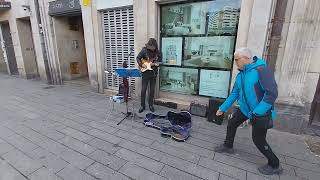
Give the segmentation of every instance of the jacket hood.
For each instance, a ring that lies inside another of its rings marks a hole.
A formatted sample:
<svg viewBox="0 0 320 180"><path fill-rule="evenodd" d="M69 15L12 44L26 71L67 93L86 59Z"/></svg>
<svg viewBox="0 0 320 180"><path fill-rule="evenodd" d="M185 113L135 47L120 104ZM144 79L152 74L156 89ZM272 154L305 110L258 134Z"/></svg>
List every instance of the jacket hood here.
<svg viewBox="0 0 320 180"><path fill-rule="evenodd" d="M253 59L253 63L244 65L244 71L248 71L252 69L256 68L260 66L265 66L267 65L266 61L262 59L257 57L258 56L254 56Z"/></svg>

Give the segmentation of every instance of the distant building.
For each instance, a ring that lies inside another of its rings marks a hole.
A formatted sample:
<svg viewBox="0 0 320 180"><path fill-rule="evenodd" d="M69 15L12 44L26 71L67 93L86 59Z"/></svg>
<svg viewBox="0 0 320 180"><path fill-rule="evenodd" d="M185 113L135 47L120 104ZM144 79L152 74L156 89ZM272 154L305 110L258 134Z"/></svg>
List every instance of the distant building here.
<svg viewBox="0 0 320 180"><path fill-rule="evenodd" d="M232 34L236 32L235 29L237 25L240 13L240 9L236 8L225 6L221 11L211 12L209 15L209 23L208 25L209 33L220 34L228 33L232 33Z"/></svg>

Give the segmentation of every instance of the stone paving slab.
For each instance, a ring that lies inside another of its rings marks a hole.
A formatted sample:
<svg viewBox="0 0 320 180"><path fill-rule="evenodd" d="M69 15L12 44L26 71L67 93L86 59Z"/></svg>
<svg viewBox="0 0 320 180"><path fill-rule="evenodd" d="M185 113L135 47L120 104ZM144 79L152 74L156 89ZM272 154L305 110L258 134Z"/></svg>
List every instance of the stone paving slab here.
<svg viewBox="0 0 320 180"><path fill-rule="evenodd" d="M30 176L30 180L63 180L60 178L52 172L47 169L43 167L44 168L39 169Z"/></svg>
<svg viewBox="0 0 320 180"><path fill-rule="evenodd" d="M24 176L18 171L10 165L7 161L0 159L0 179L3 180L26 180L28 179Z"/></svg>
<svg viewBox="0 0 320 180"><path fill-rule="evenodd" d="M213 153L214 147L222 143L224 139L226 130L226 121L220 126L208 122L203 118L193 116L193 127L190 138L185 142L177 142L169 138L164 138L160 136L159 130L146 127L142 124L145 112L136 117L133 122L126 120L118 126L117 122L123 117L120 112L125 110L125 106L117 103L112 111L112 104L106 96L92 92L82 80L69 82L61 86L54 86L50 89L43 89L49 85L36 81L29 81L0 74L0 115L0 179L8 180L12 178L19 180L31 179L84 180L109 179L170 179L174 180L205 179L229 180L240 179L263 179L298 180L305 179L318 180L320 176L320 157L314 155L307 146L303 135L295 135L275 130L270 130L267 137L269 143L279 158L284 169L284 173L279 176L262 176L255 168L267 162L251 141L251 127L246 127L238 129L235 141L235 155ZM157 113L164 114L170 109L156 106Z"/></svg>
<svg viewBox="0 0 320 180"><path fill-rule="evenodd" d="M42 166L39 162L32 159L21 152L19 150L15 149L3 155L4 160L6 161L16 169L22 174L25 176L29 176L29 175L42 167Z"/></svg>
<svg viewBox="0 0 320 180"><path fill-rule="evenodd" d="M96 151L89 155L90 158L116 171L118 171L123 165L127 163L127 161L114 155L110 154L100 150L96 150Z"/></svg>

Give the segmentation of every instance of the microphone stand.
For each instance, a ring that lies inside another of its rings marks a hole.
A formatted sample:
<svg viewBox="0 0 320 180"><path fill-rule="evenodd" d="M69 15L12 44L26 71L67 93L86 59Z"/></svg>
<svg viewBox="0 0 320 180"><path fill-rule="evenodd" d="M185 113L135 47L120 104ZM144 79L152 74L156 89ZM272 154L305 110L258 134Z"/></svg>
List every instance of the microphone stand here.
<svg viewBox="0 0 320 180"><path fill-rule="evenodd" d="M109 112L105 121L108 121L110 116L111 112L113 112L115 108L114 105L115 107L115 100L113 99L114 95L117 95L112 93L114 92L111 91L111 95L112 105L112 110ZM112 83L114 87L115 85L116 77L116 73L113 72L105 71L106 74L111 74L113 82L114 83Z"/></svg>
<svg viewBox="0 0 320 180"><path fill-rule="evenodd" d="M125 115L125 116L122 120L117 123L117 125L121 124L123 120L124 120L129 117L133 115L133 113L131 112L129 112L128 105L129 88L129 82L128 77L123 77L124 93L124 98L126 105L126 113L122 113L124 112L121 113ZM123 63L123 68L127 68L128 67L128 63L127 62L132 53L132 50L134 49L130 49L130 53L128 54L127 58Z"/></svg>

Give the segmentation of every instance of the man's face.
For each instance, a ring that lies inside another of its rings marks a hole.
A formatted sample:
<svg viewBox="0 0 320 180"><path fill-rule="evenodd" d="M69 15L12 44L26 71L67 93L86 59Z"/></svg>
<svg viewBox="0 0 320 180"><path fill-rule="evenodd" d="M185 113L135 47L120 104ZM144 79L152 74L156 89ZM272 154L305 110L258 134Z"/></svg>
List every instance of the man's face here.
<svg viewBox="0 0 320 180"><path fill-rule="evenodd" d="M250 62L249 63L249 58L236 54L234 58L235 61L238 68L242 70L243 69L245 64L249 64Z"/></svg>

